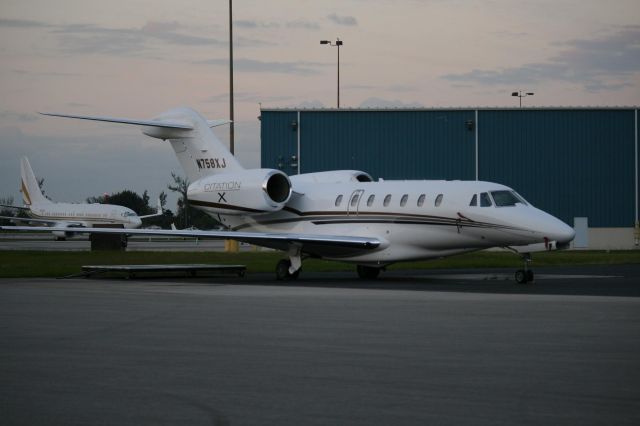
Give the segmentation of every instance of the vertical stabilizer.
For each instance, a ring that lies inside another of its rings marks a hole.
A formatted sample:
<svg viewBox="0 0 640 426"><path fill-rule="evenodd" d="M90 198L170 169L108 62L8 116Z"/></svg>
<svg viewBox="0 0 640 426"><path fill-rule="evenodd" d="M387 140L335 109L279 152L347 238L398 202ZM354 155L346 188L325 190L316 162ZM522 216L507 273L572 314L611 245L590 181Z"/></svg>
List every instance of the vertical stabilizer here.
<svg viewBox="0 0 640 426"><path fill-rule="evenodd" d="M171 110L153 119L159 122L170 121L188 123L192 129L188 131L172 131L168 137L161 137L168 132L164 129L149 129L143 132L150 136L168 139L189 181L193 182L199 179L214 174L236 172L244 169L226 147L216 136L211 129L210 125L217 125L217 122L209 122L193 109L184 107Z"/></svg>
<svg viewBox="0 0 640 426"><path fill-rule="evenodd" d="M33 172L27 157L22 157L21 162L21 186L20 190L22 194L25 205L30 206L34 204L52 203L42 194L36 178Z"/></svg>

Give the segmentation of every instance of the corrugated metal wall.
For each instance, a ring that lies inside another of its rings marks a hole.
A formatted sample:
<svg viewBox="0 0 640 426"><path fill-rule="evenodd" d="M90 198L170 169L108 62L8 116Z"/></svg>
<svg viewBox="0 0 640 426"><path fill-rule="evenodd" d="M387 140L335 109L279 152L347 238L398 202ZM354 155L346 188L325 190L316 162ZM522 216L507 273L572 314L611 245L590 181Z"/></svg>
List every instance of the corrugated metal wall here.
<svg viewBox="0 0 640 426"><path fill-rule="evenodd" d="M261 111L261 163L263 168L274 168L283 170L286 174L293 174L297 173L297 167L291 167L292 162L291 157L297 154L297 133L296 126L292 126L292 123L297 123L297 112L275 112Z"/></svg>
<svg viewBox="0 0 640 426"><path fill-rule="evenodd" d="M296 126L298 112L290 110L262 110L262 167L279 168L290 174L297 173L297 162L290 161L291 155L297 155L297 138L300 131L300 169L302 173L339 169L358 169L386 179L475 179L475 130L468 122L478 126L478 179L502 183L514 188L535 205L572 225L574 217L588 216L590 227L631 227L635 220L635 111L631 109L480 109L475 123L476 109L449 110L318 110L300 111L300 123Z"/></svg>

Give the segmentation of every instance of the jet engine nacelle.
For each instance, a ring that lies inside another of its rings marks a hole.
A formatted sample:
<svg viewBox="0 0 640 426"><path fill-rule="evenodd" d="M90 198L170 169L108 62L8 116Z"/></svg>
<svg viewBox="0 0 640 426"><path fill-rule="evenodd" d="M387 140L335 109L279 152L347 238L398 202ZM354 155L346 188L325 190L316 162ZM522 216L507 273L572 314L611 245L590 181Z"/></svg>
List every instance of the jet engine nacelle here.
<svg viewBox="0 0 640 426"><path fill-rule="evenodd" d="M255 215L279 211L284 207L291 195L291 184L287 175L279 170L269 169L255 169L232 173L224 173L208 176L198 180L189 185L187 195L191 205L200 209L213 213L232 215Z"/></svg>
<svg viewBox="0 0 640 426"><path fill-rule="evenodd" d="M56 241L64 241L68 238L71 238L78 234L78 232L66 231L53 231L52 233ZM78 228L82 228L82 225L66 223L56 223L55 226L58 227L64 227L70 229Z"/></svg>

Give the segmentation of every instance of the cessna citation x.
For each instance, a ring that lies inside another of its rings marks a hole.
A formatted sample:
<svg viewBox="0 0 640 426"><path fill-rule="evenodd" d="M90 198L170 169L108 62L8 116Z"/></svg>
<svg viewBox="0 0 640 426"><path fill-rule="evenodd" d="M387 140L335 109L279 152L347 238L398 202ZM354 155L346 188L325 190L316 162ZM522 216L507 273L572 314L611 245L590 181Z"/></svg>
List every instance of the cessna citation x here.
<svg viewBox="0 0 640 426"><path fill-rule="evenodd" d="M123 206L106 204L66 203L55 203L46 198L41 191L27 157L22 157L21 162L21 190L25 207L2 205L11 208L25 210L30 217L23 218L0 216L0 218L12 221L47 224L48 226L45 230L51 230L58 240L63 240L76 234L76 229L91 227L97 225L113 225L125 228L139 228L143 219L163 214L162 209L158 200L158 209L155 214L139 216L132 210ZM28 230L34 230L34 227L29 227Z"/></svg>
<svg viewBox="0 0 640 426"><path fill-rule="evenodd" d="M288 256L276 265L277 279L295 279L299 274L303 258L314 257L356 264L360 278L375 279L383 268L397 262L436 258L494 247L506 247L526 256L533 250L566 248L575 235L574 230L558 219L534 207L512 189L500 184L478 181L373 181L368 173L352 170L330 171L289 176L276 169L244 169L211 131L211 127L229 122L224 120L208 121L192 109L182 107L170 110L151 120L45 114L53 116L120 123L140 126L144 135L169 141L189 181L188 198L191 205L203 210L226 226L227 231L165 230L127 230L87 228L81 232L122 233L133 235L168 235L235 240L285 251ZM527 269L527 258L525 268L517 271L516 280L522 284L533 280L533 271ZM3 227L3 229L23 229L16 227Z"/></svg>

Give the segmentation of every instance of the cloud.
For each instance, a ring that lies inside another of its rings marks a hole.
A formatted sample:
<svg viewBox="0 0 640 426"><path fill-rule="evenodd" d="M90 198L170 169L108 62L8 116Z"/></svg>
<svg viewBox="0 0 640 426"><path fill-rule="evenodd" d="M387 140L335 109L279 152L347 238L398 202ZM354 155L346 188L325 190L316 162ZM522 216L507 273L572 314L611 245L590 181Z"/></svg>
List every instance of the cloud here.
<svg viewBox="0 0 640 426"><path fill-rule="evenodd" d="M412 102L406 103L402 101L398 100L391 100L374 97L370 97L363 101L359 106L361 108L424 108L424 105L416 102Z"/></svg>
<svg viewBox="0 0 640 426"><path fill-rule="evenodd" d="M293 107L293 108L306 109L320 109L325 108L324 104L321 102L317 100L313 100L309 101L304 101Z"/></svg>
<svg viewBox="0 0 640 426"><path fill-rule="evenodd" d="M312 75L319 74L318 67L325 67L329 64L310 62L268 62L250 59L241 59L234 59L234 70L241 72L264 72L280 74ZM197 62L195 63L202 64L224 66L228 66L229 62L228 59L220 59L216 58L210 60Z"/></svg>
<svg viewBox="0 0 640 426"><path fill-rule="evenodd" d="M0 18L0 27L11 28L43 28L50 27L50 25L45 23L30 20L8 19L4 19Z"/></svg>
<svg viewBox="0 0 640 426"><path fill-rule="evenodd" d="M319 24L315 22L308 21L302 20L296 20L292 21L287 21L285 24L286 28L293 29L298 29L317 30L321 28Z"/></svg>
<svg viewBox="0 0 640 426"><path fill-rule="evenodd" d="M38 117L34 114L15 112L17 111L10 111L6 110L4 111L0 111L0 121L5 121L5 120L21 122L30 122L37 121Z"/></svg>
<svg viewBox="0 0 640 426"><path fill-rule="evenodd" d="M176 21L163 22L159 21L149 21L140 28L111 28L88 24L54 25L37 21L8 19L0 19L0 28L24 29L41 28L56 36L60 44L60 48L64 53L75 54L92 54L125 55L138 54L151 50L160 43L164 45L188 46L228 46L227 38L220 40L213 38L186 34L182 25ZM274 45L274 42L240 37L235 37L234 42L235 46L254 47Z"/></svg>
<svg viewBox="0 0 640 426"><path fill-rule="evenodd" d="M239 102L268 103L266 102L279 102L291 100L294 97L290 96L275 96L261 95L256 93L234 92L234 101ZM209 97L204 101L217 103L218 102L225 102L225 103L229 101L229 92L223 93Z"/></svg>
<svg viewBox="0 0 640 426"><path fill-rule="evenodd" d="M262 29L279 28L284 27L288 29L295 29L316 30L320 29L320 25L315 22L303 20L297 20L287 21L282 24L275 22L268 22L253 20L234 20L234 26L239 28L251 30L254 29Z"/></svg>
<svg viewBox="0 0 640 426"><path fill-rule="evenodd" d="M510 85L535 84L543 81L552 80L580 83L587 91L596 92L608 90L617 90L631 85L626 79L632 75L640 72L640 26L626 26L619 28L617 32L604 35L599 38L572 40L555 44L563 48L562 52L545 62L531 63L517 67L505 68L497 70L485 70L475 69L469 72L460 74L448 74L440 77L453 82L472 82L488 85Z"/></svg>
<svg viewBox="0 0 640 426"><path fill-rule="evenodd" d="M149 21L142 27L142 31L148 33L152 34L172 32L177 30L181 28L181 25L177 21L165 22L153 21Z"/></svg>
<svg viewBox="0 0 640 426"><path fill-rule="evenodd" d="M251 20L235 20L233 24L235 28L236 27L248 29L267 28L279 28L280 24L273 22L267 22Z"/></svg>
<svg viewBox="0 0 640 426"><path fill-rule="evenodd" d="M92 53L115 54L129 54L148 50L150 42L161 41L166 44L185 46L220 45L226 45L226 41L219 41L211 38L188 35L176 32L180 25L175 22L169 23L149 22L140 29L118 29L101 27L92 25L79 24L56 27L52 32L60 36L63 50L69 53L87 54Z"/></svg>
<svg viewBox="0 0 640 426"><path fill-rule="evenodd" d="M358 24L356 18L352 16L340 16L334 13L331 14L327 16L327 18L334 23L338 25L345 26L357 26Z"/></svg>

